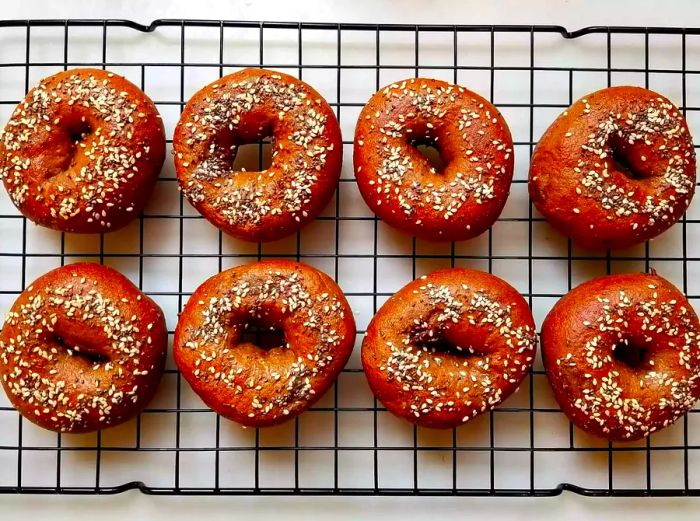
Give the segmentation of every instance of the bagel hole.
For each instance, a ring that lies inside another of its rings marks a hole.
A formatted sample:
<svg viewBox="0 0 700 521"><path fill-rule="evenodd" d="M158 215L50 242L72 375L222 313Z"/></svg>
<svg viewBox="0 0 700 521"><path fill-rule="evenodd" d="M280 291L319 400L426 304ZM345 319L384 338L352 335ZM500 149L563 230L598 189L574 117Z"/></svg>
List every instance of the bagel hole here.
<svg viewBox="0 0 700 521"><path fill-rule="evenodd" d="M79 156L79 149L83 147L80 146L93 131L88 122L81 118L76 121L69 122L66 128L68 134L69 146L63 167L63 169L68 169L74 167L77 159ZM60 171L56 171L51 177L60 173Z"/></svg>
<svg viewBox="0 0 700 521"><path fill-rule="evenodd" d="M442 336L432 337L425 335L421 335L414 338L414 341L418 347L436 354L448 354L460 357L481 356L481 353L471 347L458 346L450 342Z"/></svg>
<svg viewBox="0 0 700 521"><path fill-rule="evenodd" d="M612 147L611 156L613 167L618 171L630 179L637 180L642 179L642 176L633 169L624 152L619 147Z"/></svg>
<svg viewBox="0 0 700 521"><path fill-rule="evenodd" d="M617 361L622 363L633 369L639 368L641 366L648 360L648 349L645 347L636 345L628 341L622 341L614 346L613 351L613 358Z"/></svg>
<svg viewBox="0 0 700 521"><path fill-rule="evenodd" d="M436 173L442 172L446 166L446 164L442 157L440 150L435 141L425 139L414 141L412 144L427 160Z"/></svg>
<svg viewBox="0 0 700 521"><path fill-rule="evenodd" d="M81 358L94 365L109 362L109 357L91 350L85 350L73 344L68 344L61 336L55 336L54 339L56 343L60 345L63 349L67 351L70 356Z"/></svg>
<svg viewBox="0 0 700 521"><path fill-rule="evenodd" d="M254 344L257 347L264 350L269 350L286 347L287 343L284 330L273 324L266 323L264 320L253 320L245 325L243 333L241 336L241 342Z"/></svg>
<svg viewBox="0 0 700 521"><path fill-rule="evenodd" d="M93 131L91 127L85 120L80 120L77 125L73 125L68 128L69 136L72 143L77 146Z"/></svg>
<svg viewBox="0 0 700 521"><path fill-rule="evenodd" d="M235 172L244 171L252 171L254 172L267 170L272 165L272 155L273 145L271 135L264 137L258 142L240 144L236 148L234 157L232 167Z"/></svg>

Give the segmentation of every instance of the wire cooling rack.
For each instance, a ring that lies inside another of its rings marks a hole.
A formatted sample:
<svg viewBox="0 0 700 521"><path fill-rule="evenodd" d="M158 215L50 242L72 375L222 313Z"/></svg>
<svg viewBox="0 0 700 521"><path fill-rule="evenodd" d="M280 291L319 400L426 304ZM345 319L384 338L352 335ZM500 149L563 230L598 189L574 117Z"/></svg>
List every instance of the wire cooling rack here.
<svg viewBox="0 0 700 521"><path fill-rule="evenodd" d="M265 66L298 76L316 87L335 109L343 129L345 161L337 196L320 218L292 238L255 246L224 236L189 207L178 193L171 159L167 160L151 202L138 220L122 231L100 236L67 235L34 226L18 213L4 193L0 197L0 309L4 314L21 290L37 276L58 265L84 260L100 261L121 270L165 309L171 335L180 309L198 283L224 268L269 257L293 257L332 274L344 289L355 312L359 329L355 352L335 387L311 410L282 426L262 430L244 429L214 414L191 392L170 359L159 394L137 420L93 435L56 435L22 419L0 395L0 492L49 493L114 493L135 488L151 494L331 494L548 496L570 490L587 495L700 495L700 410L694 410L675 425L638 443L612 444L588 437L568 422L554 401L539 360L519 391L499 408L449 432L416 428L388 414L372 396L360 368L359 345L367 322L386 298L408 281L438 267L467 266L492 272L507 280L526 296L539 324L553 303L573 286L598 274L655 269L678 285L696 302L700 293L700 204L694 203L683 220L654 242L631 249L599 254L581 250L551 230L528 201L526 181L529 157L538 137L559 112L583 94L613 84L639 84L660 91L682 107L696 136L700 134L700 29L593 27L573 32L554 26L426 26L159 20L147 26L124 20L0 21L0 115L4 121L28 89L44 76L72 67L103 67L124 75L143 88L159 106L169 137L186 100L205 83L245 66ZM354 124L363 104L382 85L419 74L459 83L491 99L501 109L515 137L516 171L508 204L491 231L470 241L436 246L390 230L367 210L353 181L351 153ZM243 146L236 163L260 169L269 161L269 142Z"/></svg>

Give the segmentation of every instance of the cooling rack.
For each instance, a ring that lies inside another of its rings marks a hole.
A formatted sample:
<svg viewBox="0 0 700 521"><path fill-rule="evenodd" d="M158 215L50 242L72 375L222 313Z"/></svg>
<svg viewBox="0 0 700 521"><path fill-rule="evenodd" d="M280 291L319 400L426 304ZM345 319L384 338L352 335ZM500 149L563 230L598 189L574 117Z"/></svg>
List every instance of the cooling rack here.
<svg viewBox="0 0 700 521"><path fill-rule="evenodd" d="M268 257L291 257L311 264L334 276L347 294L358 321L357 348L334 388L311 410L287 424L266 430L244 429L214 414L190 391L170 359L159 394L138 419L93 435L61 435L41 430L15 413L4 395L0 397L0 493L109 494L136 488L148 494L271 494L552 496L567 490L590 496L700 495L700 410L696 408L674 426L637 443L613 444L588 437L568 422L555 403L539 360L519 391L499 408L451 431L434 431L410 426L387 413L370 393L361 370L358 348L367 322L384 300L409 280L442 266L464 266L489 271L506 279L527 297L539 324L553 303L573 286L598 274L655 269L683 289L695 303L700 295L700 204L693 204L684 219L657 240L635 248L599 254L581 250L551 230L529 202L526 183L529 156L540 134L561 110L583 94L612 84L637 84L658 90L682 107L696 136L700 133L700 29L619 27L590 27L571 32L556 26L396 25L163 20L144 25L125 20L0 20L0 116L4 121L29 88L44 76L73 67L104 67L124 75L143 88L159 106L169 137L186 100L201 86L239 68L264 66L296 75L316 87L336 111L345 137L343 174L334 200L316 221L289 239L256 246L223 235L189 207L178 193L171 158L166 163L151 202L137 221L125 229L108 235L78 236L41 229L25 221L3 192L0 199L0 311L5 312L22 289L37 276L58 265L85 260L104 262L122 271L165 309L171 337L178 313L195 287L218 270ZM515 141L516 171L507 207L489 232L468 242L437 245L406 237L378 221L364 205L353 179L351 154L354 123L365 101L382 85L419 74L461 84L494 101L509 122ZM242 147L236 160L239 167L264 168L269 158L268 141Z"/></svg>

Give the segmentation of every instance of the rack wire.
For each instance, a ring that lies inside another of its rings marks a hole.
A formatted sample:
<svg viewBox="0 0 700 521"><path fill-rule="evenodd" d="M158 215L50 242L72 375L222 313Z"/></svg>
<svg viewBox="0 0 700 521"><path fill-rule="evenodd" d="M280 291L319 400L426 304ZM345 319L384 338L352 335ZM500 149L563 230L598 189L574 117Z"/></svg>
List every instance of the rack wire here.
<svg viewBox="0 0 700 521"><path fill-rule="evenodd" d="M439 266L470 266L498 274L516 286L529 301L539 323L553 303L571 287L595 274L654 268L678 284L692 300L700 298L694 275L700 274L700 250L691 239L700 233L700 212L693 209L665 236L640 248L597 254L581 250L553 232L528 202L526 186L528 160L541 129L578 96L597 87L632 82L660 90L681 106L692 127L700 121L700 63L692 58L700 48L699 28L590 27L571 32L559 26L479 26L248 22L203 20L156 20L148 26L125 20L0 20L0 111L5 118L37 79L59 70L77 67L103 67L126 75L151 95L164 117L169 134L189 95L207 82L246 65L284 70L316 85L335 109L344 132L345 163L336 198L317 221L288 240L250 246L222 235L191 209L177 192L171 161L167 160L153 200L135 223L120 233L81 238L35 227L16 211L5 195L0 200L0 310L5 311L29 281L54 266L86 259L110 264L124 272L165 309L171 336L178 312L194 288L207 277L230 266L269 257L291 257L318 266L339 281L356 312L359 329L355 353L333 389L312 410L278 428L247 431L214 414L191 393L170 359L160 393L137 420L94 435L76 436L49 433L24 420L0 397L0 493L110 494L137 488L147 494L485 495L498 496L552 496L567 490L589 496L700 496L700 410L696 408L674 426L639 443L612 444L589 438L569 423L554 403L539 359L520 391L496 410L451 431L432 431L411 426L392 417L371 395L364 380L357 351L368 320L387 297L405 282ZM481 92L503 111L515 137L517 167L509 204L493 229L466 244L432 245L394 233L367 210L358 195L351 167L352 130L357 114L371 93L392 80L419 75L439 77ZM264 167L270 144L263 141L241 154L255 168Z"/></svg>

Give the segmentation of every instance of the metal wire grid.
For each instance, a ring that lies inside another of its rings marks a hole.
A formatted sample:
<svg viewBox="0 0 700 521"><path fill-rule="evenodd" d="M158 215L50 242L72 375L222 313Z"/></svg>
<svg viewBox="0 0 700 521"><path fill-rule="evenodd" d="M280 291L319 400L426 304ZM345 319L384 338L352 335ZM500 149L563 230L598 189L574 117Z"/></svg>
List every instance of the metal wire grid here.
<svg viewBox="0 0 700 521"><path fill-rule="evenodd" d="M689 440L689 418L681 420L681 434L675 442L656 446L647 439L642 445L578 444L574 426L568 423L568 446L543 447L536 443L535 414L561 413L555 408L536 405L534 377L544 378L542 369L535 368L521 393L527 396L526 404L513 406L510 402L485 416L487 437L484 444L464 443L459 430L474 428L470 425L452 431L447 443L423 444L421 429L411 428L408 445L386 446L380 443L380 426L386 413L375 399L371 406L341 406L338 387L307 416L318 412L332 414L331 439L325 443L307 444L300 442L300 418L292 422L291 443L263 444L261 431L255 430L249 445L226 445L222 433L229 423L215 416L213 442L206 446L183 447L183 414L208 412L204 406L192 407L183 404L183 382L175 368L165 370L176 379L174 406L151 406L134 422L135 438L133 446L114 446L103 443L103 432L87 443L73 444L70 436L56 435L56 443L28 444L22 435L32 427L7 405L0 407L0 414L12 415L16 430L16 443L0 443L0 461L15 468L12 484L0 480L0 493L114 493L136 488L150 494L279 494L551 496L569 490L586 495L700 495L700 479L691 482L691 457L700 447ZM341 71L361 68L374 70L375 91L381 87L381 71L411 68L416 76L425 69L452 71L452 81L458 83L458 72L477 68L459 64L457 38L462 33L485 33L489 39L490 64L478 68L488 71L490 90L486 96L493 100L498 70L524 71L529 79L527 102L497 105L525 109L529 114L528 138L514 143L531 153L535 143L534 112L536 108L563 109L574 100L574 74L587 71L605 73L610 86L614 72L641 72L648 87L650 72L681 75L683 113L700 111L700 107L687 107L687 76L700 73L687 67L686 37L700 34L700 29L594 27L572 32L553 26L435 26L235 22L227 21L159 20L147 26L124 20L47 20L38 21L0 21L0 31L18 27L26 31L25 61L0 63L0 69L24 67L24 92L30 88L30 70L37 66L69 67L84 66L103 67L138 66L143 89L147 67L179 67L179 101L155 100L158 106L173 105L181 110L185 102L185 69L213 65L186 61L187 28L207 27L219 30L218 75L223 75L226 69L245 66L292 67L303 80L305 71L317 68L335 76L336 98L332 105L341 119L343 107L359 107L363 104L342 101ZM527 254L495 254L493 232L487 232L486 254L466 254L452 242L448 252L423 252L413 238L409 253L384 253L379 246L380 222L373 216L343 215L339 196L330 210L318 219L334 226L334 244L330 253L303 253L301 233L296 235L295 252L269 253L259 244L256 251L226 252L223 235L218 231L218 252L206 254L186 253L185 221L202 218L188 211L180 196L177 212L142 214L138 221L138 253L112 253L105 250L105 236L99 237L99 248L92 256L101 262L122 258L137 260L136 283L144 288L144 262L176 257L178 278L170 291L146 291L155 298L172 297L180 310L190 293L184 289L185 259L214 258L220 272L231 259L252 260L268 257L289 257L308 262L324 260L337 281L341 261L368 258L365 254L346 253L341 246L341 224L348 221L368 221L373 231L371 251L372 273L371 291L345 287L348 298L369 298L373 313L390 294L379 287L378 262L383 259L405 259L411 262L413 279L421 273L416 263L430 259L452 266L475 261L494 272L494 260L519 260L527 263L527 291L522 292L532 305L537 298L557 299L563 292L533 292L533 262L543 260L566 261L567 288L574 286L574 261L601 261L601 257L577 250L568 240L564 253L540 255L533 252L533 224L543 222L529 203L527 217L502 217L499 222L526 223L528 238ZM108 62L109 29L117 27L148 33L163 27L179 27L179 62ZM558 33L566 40L593 34L605 35L606 66L602 67L545 67L536 65L535 36L544 33ZM138 479L106 484L103 475L106 455L124 456L135 452L144 456L150 452L173 454L173 467L162 470L173 477L168 486L153 485ZM608 483L593 486L579 485L577 468L570 468L566 479L554 486L538 486L538 456L562 452L577 455L602 454ZM36 257L57 257L62 265L87 256L66 251L66 236L61 234L59 252L31 253L27 248L28 225L26 219L16 212L0 215L0 221L21 219L22 246L20 252L0 251L0 258L20 258L19 273L3 274L7 277L20 276L20 288L0 291L11 301L28 282L27 260ZM607 253L602 259L609 274L617 261L642 261L646 270L656 262L678 261L682 266L682 289L688 294L688 263L700 259L688 256L687 225L700 223L700 219L682 218L681 255L654 256L647 242L642 255ZM224 60L224 31L229 28L242 28L259 31L259 58L257 63L230 63ZM337 44L335 65L304 65L302 40L304 31L332 31ZM69 32L76 27L102 28L100 61L77 63L69 60ZM297 65L265 63L264 32L272 29L298 35ZM617 34L635 34L644 36L644 68L613 67L611 37ZM534 94L535 71L556 71L568 75L568 103L535 103ZM495 60L495 38L505 33L520 33L529 38L529 61L526 65L498 66ZM650 69L650 35L677 35L681 40L681 65L679 69ZM178 244L177 253L149 252L144 240L145 223L153 218L177 222ZM63 61L57 62L31 62L32 35L41 27L62 28ZM420 62L420 36L430 32L450 35L455 45L452 65L429 65ZM383 63L380 48L386 33L410 33L414 40L414 65ZM263 454L291 453L293 478L289 486L269 486L260 479ZM498 416L513 413L526 414L529 428L524 446L504 446L496 443ZM226 453L253 453L251 486L228 486L221 477ZM315 451L330 453L331 476L322 486L306 486L300 478L301 457ZM682 452L682 482L669 488L652 477L652 457L667 451ZM342 444L341 413L360 412L371 415L371 443ZM149 415L174 418L174 446L145 446L141 425ZM374 63L344 64L341 44L347 31L361 32L375 48ZM615 482L615 456L641 452L645 460L635 469L645 477L640 488L619 487ZM66 484L64 459L76 452L95 454L91 484L77 486ZM385 486L381 477L384 457L394 452L410 453L409 485ZM191 470L182 454L213 453L212 479L209 485L193 486L182 478ZM24 478L28 473L26 453L39 451L55 455L55 468L43 468L40 473L55 476L55 483L36 485ZM367 475L366 486L345 486L342 454L348 452L351 458L361 452L372 456L361 472ZM421 456L426 453L437 455L440 465L449 472L451 484L435 486L421 478ZM463 486L457 475L463 471L460 455L481 455L480 464L466 471L483 473L487 478L483 486ZM508 460L517 455L525 455L527 483L516 486L505 484L497 477L510 471ZM347 368L342 375L362 376L360 368ZM258 145L257 164L263 165L264 145ZM0 106L14 106L19 99L0 99ZM353 183L353 178L342 178L340 187ZM165 177L160 182L175 183L174 177ZM514 185L526 183L526 179L514 179ZM351 136L346 135L344 145L351 145ZM688 417L699 416L696 409Z"/></svg>

